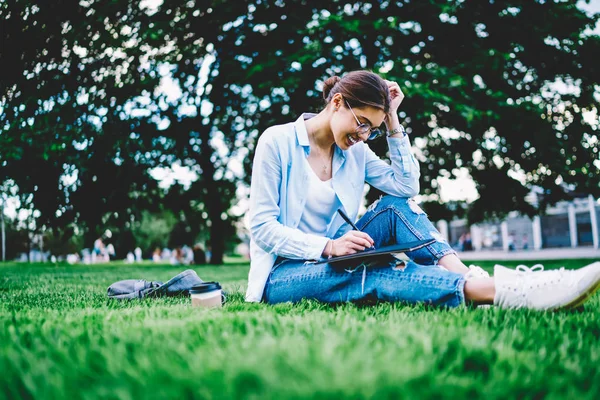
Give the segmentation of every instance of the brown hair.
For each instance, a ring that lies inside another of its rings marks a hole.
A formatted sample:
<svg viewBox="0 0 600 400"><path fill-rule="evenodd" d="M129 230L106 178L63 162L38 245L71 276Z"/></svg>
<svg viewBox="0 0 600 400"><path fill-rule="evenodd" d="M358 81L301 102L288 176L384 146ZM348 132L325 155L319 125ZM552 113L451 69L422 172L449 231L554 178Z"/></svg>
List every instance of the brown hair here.
<svg viewBox="0 0 600 400"><path fill-rule="evenodd" d="M336 93L341 93L345 100L349 103L351 107L360 107L371 106L383 110L387 115L390 105L390 96L388 87L385 81L378 75L369 71L354 71L345 75L341 78L337 76L330 77L324 82L323 89L323 97L327 105Z"/></svg>

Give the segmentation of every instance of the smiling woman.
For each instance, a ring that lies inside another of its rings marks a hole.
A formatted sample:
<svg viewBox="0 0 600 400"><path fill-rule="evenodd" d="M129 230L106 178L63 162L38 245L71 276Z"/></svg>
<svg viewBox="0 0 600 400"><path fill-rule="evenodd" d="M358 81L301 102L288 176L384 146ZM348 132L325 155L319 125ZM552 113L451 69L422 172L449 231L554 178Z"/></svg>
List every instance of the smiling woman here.
<svg viewBox="0 0 600 400"><path fill-rule="evenodd" d="M301 259L310 259L349 254L371 247L374 239L364 232L348 232L348 227L335 211L341 207L354 221L358 213L365 181L391 195L405 199L416 195L419 190L419 166L411 152L410 143L399 122L397 110L404 97L398 85L368 71L354 71L341 78L334 76L325 81L322 93L327 106L318 114L304 114L294 123L271 127L261 136L256 151L252 175L250 214L252 263L247 298L251 301L258 301L262 299L266 281L278 256ZM392 165L387 164L373 153L364 142L379 137L388 132L388 142L391 152ZM436 249L436 254L455 253L446 243L444 248ZM436 230L431 226L427 226L427 231Z"/></svg>
<svg viewBox="0 0 600 400"><path fill-rule="evenodd" d="M246 301L275 303L311 299L330 303L369 300L402 301L455 307L468 302L518 308L523 307L543 309L569 307L580 303L598 288L600 280L600 263L578 272L548 272L535 268L522 273L497 268L498 278L492 280L487 272L476 266L466 267L412 198L419 192L419 166L412 154L409 139L399 122L398 108L405 97L397 83L385 80L370 71L354 71L342 77L331 77L325 81L323 89L325 108L318 114L303 114L294 122L268 128L259 139L253 164L250 199L251 261ZM405 254L413 261L399 266L390 259L353 268L315 260L353 254L369 248L419 241L430 240L431 244ZM351 221L356 220L365 182L387 194L373 204L356 224L359 230L352 230L337 211L345 212ZM380 159L366 143L383 135L387 136L391 165Z"/></svg>

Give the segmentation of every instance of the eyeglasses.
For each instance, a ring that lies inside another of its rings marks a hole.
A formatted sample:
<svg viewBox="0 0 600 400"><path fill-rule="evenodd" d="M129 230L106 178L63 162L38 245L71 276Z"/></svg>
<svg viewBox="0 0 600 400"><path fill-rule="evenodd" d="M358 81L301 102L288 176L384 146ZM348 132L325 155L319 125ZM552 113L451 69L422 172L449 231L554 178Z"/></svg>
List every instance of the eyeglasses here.
<svg viewBox="0 0 600 400"><path fill-rule="evenodd" d="M358 125L355 131L359 136L367 134L369 135L367 140L370 141L377 139L385 135L385 131L387 131L387 127L384 120L383 124L385 127L383 131L381 128L372 128L369 124L360 122L349 103L344 99L348 107L352 113Z"/></svg>

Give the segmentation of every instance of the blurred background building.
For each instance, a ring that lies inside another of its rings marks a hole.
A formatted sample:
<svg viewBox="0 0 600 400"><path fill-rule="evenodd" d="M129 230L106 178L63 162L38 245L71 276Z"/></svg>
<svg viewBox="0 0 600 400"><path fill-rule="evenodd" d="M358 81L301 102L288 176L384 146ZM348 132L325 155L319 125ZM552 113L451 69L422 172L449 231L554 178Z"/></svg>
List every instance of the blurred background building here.
<svg viewBox="0 0 600 400"><path fill-rule="evenodd" d="M572 200L558 203L547 210L545 215L531 218L520 215L516 212L509 213L509 217L502 221L468 225L467 219L458 219L450 221L437 220L437 227L444 236L459 251L478 250L502 250L506 251L521 250L536 250L552 248L599 248L600 199L596 199L591 195L574 195ZM535 202L538 195L534 193L529 196L529 201Z"/></svg>

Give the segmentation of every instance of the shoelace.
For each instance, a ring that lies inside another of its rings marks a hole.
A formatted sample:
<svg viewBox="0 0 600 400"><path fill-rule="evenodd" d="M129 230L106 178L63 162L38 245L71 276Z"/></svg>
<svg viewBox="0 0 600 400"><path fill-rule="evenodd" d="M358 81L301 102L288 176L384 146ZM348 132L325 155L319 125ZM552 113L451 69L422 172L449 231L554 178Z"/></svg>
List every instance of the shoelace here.
<svg viewBox="0 0 600 400"><path fill-rule="evenodd" d="M515 270L523 277L531 277L531 274L537 272L544 272L553 274L551 275L546 275L543 284L545 285L548 281L551 283L562 278L565 271L566 271L564 267L559 268L561 269L555 270L545 271L543 264L536 264L530 268L525 265L518 265ZM531 281L521 279L517 284L516 289L521 293L523 297L526 297L527 285L530 289L534 287ZM569 287L574 283L569 281ZM539 287L539 284L534 285Z"/></svg>
<svg viewBox="0 0 600 400"><path fill-rule="evenodd" d="M534 272L540 272L544 271L544 266L541 264L536 264L530 268L525 265L519 265L516 267L516 271L526 274L528 274Z"/></svg>
<svg viewBox="0 0 600 400"><path fill-rule="evenodd" d="M541 264L536 264L530 268L524 265L519 265L516 267L516 271L524 275L527 275L534 272L554 272L558 275L560 276L566 271L564 267L559 268L561 269L546 271L544 270L544 266Z"/></svg>

